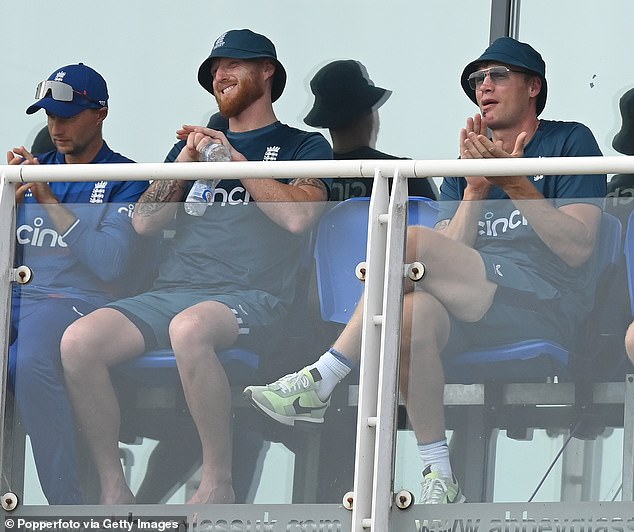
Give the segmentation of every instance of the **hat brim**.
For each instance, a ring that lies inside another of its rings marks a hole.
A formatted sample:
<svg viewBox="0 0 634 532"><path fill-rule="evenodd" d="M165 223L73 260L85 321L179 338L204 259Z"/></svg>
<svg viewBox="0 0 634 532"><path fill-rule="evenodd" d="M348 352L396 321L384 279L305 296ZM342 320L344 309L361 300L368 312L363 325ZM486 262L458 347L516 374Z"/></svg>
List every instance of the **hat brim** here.
<svg viewBox="0 0 634 532"><path fill-rule="evenodd" d="M213 78L211 72L211 63L214 58L219 57L226 57L238 59L252 59L267 58L272 60L276 65L271 94L272 102L276 101L282 94L286 83L287 75L283 65L274 57L268 54L259 54L239 49L222 47L222 53L212 53L200 66L198 72L198 81L203 88L214 95L213 86Z"/></svg>
<svg viewBox="0 0 634 532"><path fill-rule="evenodd" d="M53 115L63 118L70 118L89 108L99 108L96 106L89 106L78 104L74 102L65 102L59 101L48 96L27 107L26 114L32 114L42 109Z"/></svg>
<svg viewBox="0 0 634 532"><path fill-rule="evenodd" d="M465 67L461 76L461 85L465 93L471 100L474 104L478 105L475 90L470 87L468 79L469 75L477 70L482 62L497 62L505 65L518 67L526 70L534 74L540 78L542 82L542 86L537 99L537 106L536 110L538 115L542 112L546 104L547 92L547 81L540 73L533 70L521 61L511 56L498 53L493 54L484 54L476 60L471 62Z"/></svg>
<svg viewBox="0 0 634 532"><path fill-rule="evenodd" d="M619 108L622 120L621 128L614 137L612 143L612 147L618 152L627 155L634 155L634 89L629 89L621 98L619 102Z"/></svg>
<svg viewBox="0 0 634 532"><path fill-rule="evenodd" d="M315 127L335 129L345 126L356 119L365 115L381 107L391 95L392 91L383 88L372 86L367 86L360 97L351 102L328 102L322 98L316 97L312 108L304 119L304 122L311 127Z"/></svg>

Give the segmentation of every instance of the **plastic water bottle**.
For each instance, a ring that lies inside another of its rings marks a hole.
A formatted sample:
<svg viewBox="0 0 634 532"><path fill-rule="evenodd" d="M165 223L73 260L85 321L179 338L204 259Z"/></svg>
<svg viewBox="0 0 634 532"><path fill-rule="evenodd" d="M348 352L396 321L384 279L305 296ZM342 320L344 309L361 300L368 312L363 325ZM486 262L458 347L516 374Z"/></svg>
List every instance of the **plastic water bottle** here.
<svg viewBox="0 0 634 532"><path fill-rule="evenodd" d="M193 216L202 216L208 205L212 202L216 185L220 181L219 177L214 179L204 179L196 180L189 193L185 201L184 206L186 213ZM199 151L199 160L203 162L227 162L231 160L231 156L229 151L224 145L217 143L208 143Z"/></svg>

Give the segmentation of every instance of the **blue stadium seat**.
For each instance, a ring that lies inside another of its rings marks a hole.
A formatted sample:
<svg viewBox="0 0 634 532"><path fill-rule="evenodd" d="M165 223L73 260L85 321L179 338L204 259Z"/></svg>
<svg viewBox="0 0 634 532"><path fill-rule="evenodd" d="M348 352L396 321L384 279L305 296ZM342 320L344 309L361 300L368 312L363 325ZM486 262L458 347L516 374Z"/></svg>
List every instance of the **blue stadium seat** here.
<svg viewBox="0 0 634 532"><path fill-rule="evenodd" d="M315 251L318 287L322 319L339 323L347 323L363 292L363 284L355 278L355 269L358 263L364 260L366 249L369 198L355 198L340 203L322 217L317 235ZM470 384L492 380L507 382L542 382L551 377L570 379L570 348L544 339L537 339L499 346L495 348L465 352L445 362L445 367L447 382ZM617 267L621 257L621 223L616 217L608 213L603 213L597 248L594 256L596 275L601 278L612 267ZM408 213L408 224L432 227L436 221L437 206L434 201L423 198L410 198Z"/></svg>
<svg viewBox="0 0 634 532"><path fill-rule="evenodd" d="M322 216L317 233L315 249L318 294L322 320L342 324L347 323L363 292L363 283L356 278L355 271L358 264L365 260L367 240L369 197L358 197L349 199L339 203ZM435 201L424 197L410 197L408 208L408 225L423 225L431 227L436 223L438 209Z"/></svg>

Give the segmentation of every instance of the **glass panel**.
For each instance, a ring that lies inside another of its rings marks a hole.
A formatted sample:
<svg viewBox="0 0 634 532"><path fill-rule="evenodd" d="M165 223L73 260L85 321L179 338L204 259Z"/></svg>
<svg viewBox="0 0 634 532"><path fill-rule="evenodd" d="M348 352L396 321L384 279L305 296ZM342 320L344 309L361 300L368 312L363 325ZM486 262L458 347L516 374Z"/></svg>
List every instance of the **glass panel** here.
<svg viewBox="0 0 634 532"><path fill-rule="evenodd" d="M274 105L278 118L289 125L311 130L303 121L314 101L309 82L320 68L332 60L352 58L362 62L375 85L393 92L380 111L380 133L375 147L385 153L412 158L455 158L456 150L455 131L475 109L456 82L460 69L488 40L490 1L477 3L398 0L392 2L327 0L314 7L291 0L277 0L272 4L240 0L219 15L219 5L201 0L183 11L167 0L112 1L100 14L98 25L91 10L77 10L75 4L51 6L30 0L20 6L26 12L36 12L27 40L22 32L9 27L4 35L9 51L0 60L11 75L0 87L4 121L11 126L0 131L0 138L6 149L23 144L30 148L47 121L43 110L26 118L23 111L33 103L34 87L60 66L81 60L99 71L107 80L110 98L105 134L110 147L140 162L162 162L180 123L205 124L217 104L196 82L197 67L208 54L215 39L227 29L249 27L270 37L289 76L283 95ZM267 505L318 501L324 506L323 515L314 516L309 510L278 516L245 513L244 519L277 520L305 530L328 529L328 519L339 521L342 530L349 529L350 513L339 506L344 493L352 489L356 408L330 408L328 423L318 430L305 431L274 425L263 430L267 436L254 464L259 436L252 436L236 466L251 467L259 480L236 488L243 500ZM187 415L178 416L168 408L185 410L183 398L175 392L174 372L166 368L168 383L159 382L157 389L117 376L127 394L121 405L136 405L124 410L120 458L128 481L139 502L183 503L191 496L197 473L189 486L171 490L167 478L150 481L145 468L175 475L190 465L195 445ZM2 469L5 485L19 496L20 503L14 515L42 512L39 505L47 504L36 473L30 439L26 437L14 404L10 402L4 421L10 432ZM320 315L313 285L312 298L307 305L309 315L300 331L283 338L293 349L295 361L308 362L325 350L343 325L329 322ZM24 249L20 262L28 264L39 243L57 253L62 248L60 234L32 224L21 224L19 233ZM159 446L157 436L137 441L134 436L158 419L166 426L174 419L184 425ZM138 261L126 277L130 283L149 280L148 270L156 267L138 244ZM263 422L245 406L234 419L236 430L251 430ZM82 464L82 475L88 503L98 499L96 473ZM270 374L258 380L265 383L301 366L296 363L282 369L267 365ZM349 388L343 385L336 388L332 403L347 405ZM68 12L73 12L73 35L58 30L68 25ZM291 313L293 323L307 312L304 308ZM14 59L18 57L37 57L36 64ZM42 278L42 269L37 267L33 283ZM57 340L50 340L52 353L58 351ZM130 135L142 123L143 135ZM152 24L138 24L151 13ZM355 371L345 382L356 383ZM160 514L163 506L157 505L152 511ZM170 413L157 411L164 404ZM457 120L448 119L447 108ZM172 453L178 445L178 461ZM113 40L112 27L119 28ZM134 371L144 376L151 371ZM85 457L83 443L78 450ZM56 505L46 511L56 513Z"/></svg>
<svg viewBox="0 0 634 532"><path fill-rule="evenodd" d="M404 358L401 367L401 396L406 399L397 445L395 491L408 490L420 501L423 463L450 467L468 503L483 502L509 503L603 501L621 500L623 465L623 403L625 399L625 372L631 370L622 343L632 315L626 286L631 264L625 267L622 244L630 211L604 212L592 255L581 265L569 266L526 236L527 221L521 213L535 213L536 201L489 200L471 205L479 214L478 254L424 227L408 239L408 263L418 258L426 265L424 277L405 298L404 329ZM438 219L446 219L458 208L458 204L442 203ZM417 442L433 443L442 439L445 426L449 449L436 446L418 447ZM481 256L484 260L487 278L496 285L493 300L484 281ZM454 518L461 514L472 517L471 511L454 508ZM425 518L436 517L436 509L425 508ZM602 207L603 197L586 200ZM428 489L440 488L444 485L426 482Z"/></svg>
<svg viewBox="0 0 634 532"><path fill-rule="evenodd" d="M457 157L456 130L463 125L464 118L477 110L462 92L458 80L461 68L485 47L488 39L491 0L477 2L416 0L395 0L389 3L373 0L324 0L314 6L292 0L277 0L272 4L251 0L235 0L231 9L221 9L217 2L193 1L187 9L176 9L171 0L113 0L99 15L99 24L94 24L94 13L77 10L76 5L66 0L54 5L34 0L26 0L20 5L24 12L37 12L28 40L18 27L6 28L7 55L0 60L3 70L13 73L0 88L5 123L12 125L0 131L0 145L7 149L20 144L30 147L37 133L47 122L43 110L26 117L23 111L34 102L36 84L64 65L82 60L102 74L108 83L110 108L103 132L112 148L139 162L162 162L175 130L183 123L205 124L217 107L213 97L197 83L197 70L219 35L231 28L250 28L271 38L288 76L285 92L273 106L281 122L307 129L303 120L315 102L309 84L316 72L330 61L349 58L361 61L375 85L393 92L379 111L381 123L376 149L400 157L440 159ZM74 25L73 35L60 35L58 28L66 26L68 9L73 11ZM25 64L19 57L38 57L37 63ZM130 135L130 128L143 127L144 135ZM116 40L112 38L112 27L118 28ZM152 24L138 24L150 16Z"/></svg>
<svg viewBox="0 0 634 532"><path fill-rule="evenodd" d="M138 236L131 229L129 204L19 205L16 264L29 266L33 273L31 283L14 287L10 360L10 401L4 419L6 438L3 472L6 489L15 493L20 501L16 516L44 504L97 504L107 488L106 475L122 471L137 503L184 503L194 495L201 477L201 444L167 336L169 326L174 348L180 336L186 358L197 343L210 341L205 328L216 330L213 314L222 325L218 358L229 381L232 398L233 486L237 503L337 503L316 515L313 510L289 514L288 522L348 522L351 514L339 506L345 492L351 490L354 465L355 408L347 408L347 392L341 386L342 411L333 408L327 428L309 424L289 428L252 409L242 393L245 386L268 383L308 363L334 338L341 324L321 321L313 261L315 229L296 236L271 222L254 202L224 203L221 186L202 217L186 215L183 204L167 204L177 210L176 220L153 236ZM223 382L220 368L201 369L201 362L216 359L208 349L195 365L194 378L204 372L202 386L213 396L202 409L204 422L211 423L215 450L230 445L228 428L223 420ZM172 315L214 296L219 308L204 308L210 313L199 328L192 314L179 325ZM254 229L237 242L225 231L229 218L234 226L250 221ZM70 212L81 222L61 235L54 222ZM329 210L331 205L302 204L302 209ZM144 302L122 303L121 297L144 297ZM251 509L228 514L251 519ZM293 206L268 204L267 208L282 211ZM118 312L101 307L115 299ZM222 455L221 471L231 459ZM365 238L355 243L365 252ZM64 351L65 376L59 352ZM366 212L361 228L367 227L367 197ZM88 228L97 225L101 230L92 233ZM346 435L334 436L344 426ZM117 449L113 462L109 449ZM280 519L279 515L257 519ZM198 519L212 516L201 512Z"/></svg>

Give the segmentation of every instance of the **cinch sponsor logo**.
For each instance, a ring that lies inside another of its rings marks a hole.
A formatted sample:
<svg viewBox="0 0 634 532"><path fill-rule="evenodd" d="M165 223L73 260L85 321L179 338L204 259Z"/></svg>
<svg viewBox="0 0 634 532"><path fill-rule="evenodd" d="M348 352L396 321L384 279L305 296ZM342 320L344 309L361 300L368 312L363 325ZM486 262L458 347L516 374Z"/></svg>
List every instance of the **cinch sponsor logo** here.
<svg viewBox="0 0 634 532"><path fill-rule="evenodd" d="M625 206L634 201L634 188L627 187L625 188L617 187L611 192L606 195L606 206L610 206L614 207L621 206Z"/></svg>
<svg viewBox="0 0 634 532"><path fill-rule="evenodd" d="M330 197L331 201L343 200L352 197L361 197L368 196L368 186L367 188L364 182L357 181L343 183L339 182L332 184ZM340 179L335 181L341 181Z"/></svg>
<svg viewBox="0 0 634 532"><path fill-rule="evenodd" d="M218 203L220 206L244 204L245 205L249 204L250 199L250 195L244 187L238 186L228 191L222 188L215 188L212 204Z"/></svg>
<svg viewBox="0 0 634 532"><path fill-rule="evenodd" d="M30 244L31 246L42 247L67 247L67 245L63 240L62 236L54 229L42 227L45 221L40 217L36 217L33 221L33 226L26 224L19 226L16 231L18 243L22 245Z"/></svg>
<svg viewBox="0 0 634 532"><path fill-rule="evenodd" d="M126 206L122 206L117 209L117 213L122 214L124 214L128 216L128 218L132 218L134 209L134 204L129 204Z"/></svg>
<svg viewBox="0 0 634 532"><path fill-rule="evenodd" d="M487 236L494 237L521 226L528 226L528 222L522 215L520 211L516 209L512 212L508 218L504 217L493 219L494 213L488 211L485 215L485 220L478 221L478 225L481 229L477 232L481 236Z"/></svg>

